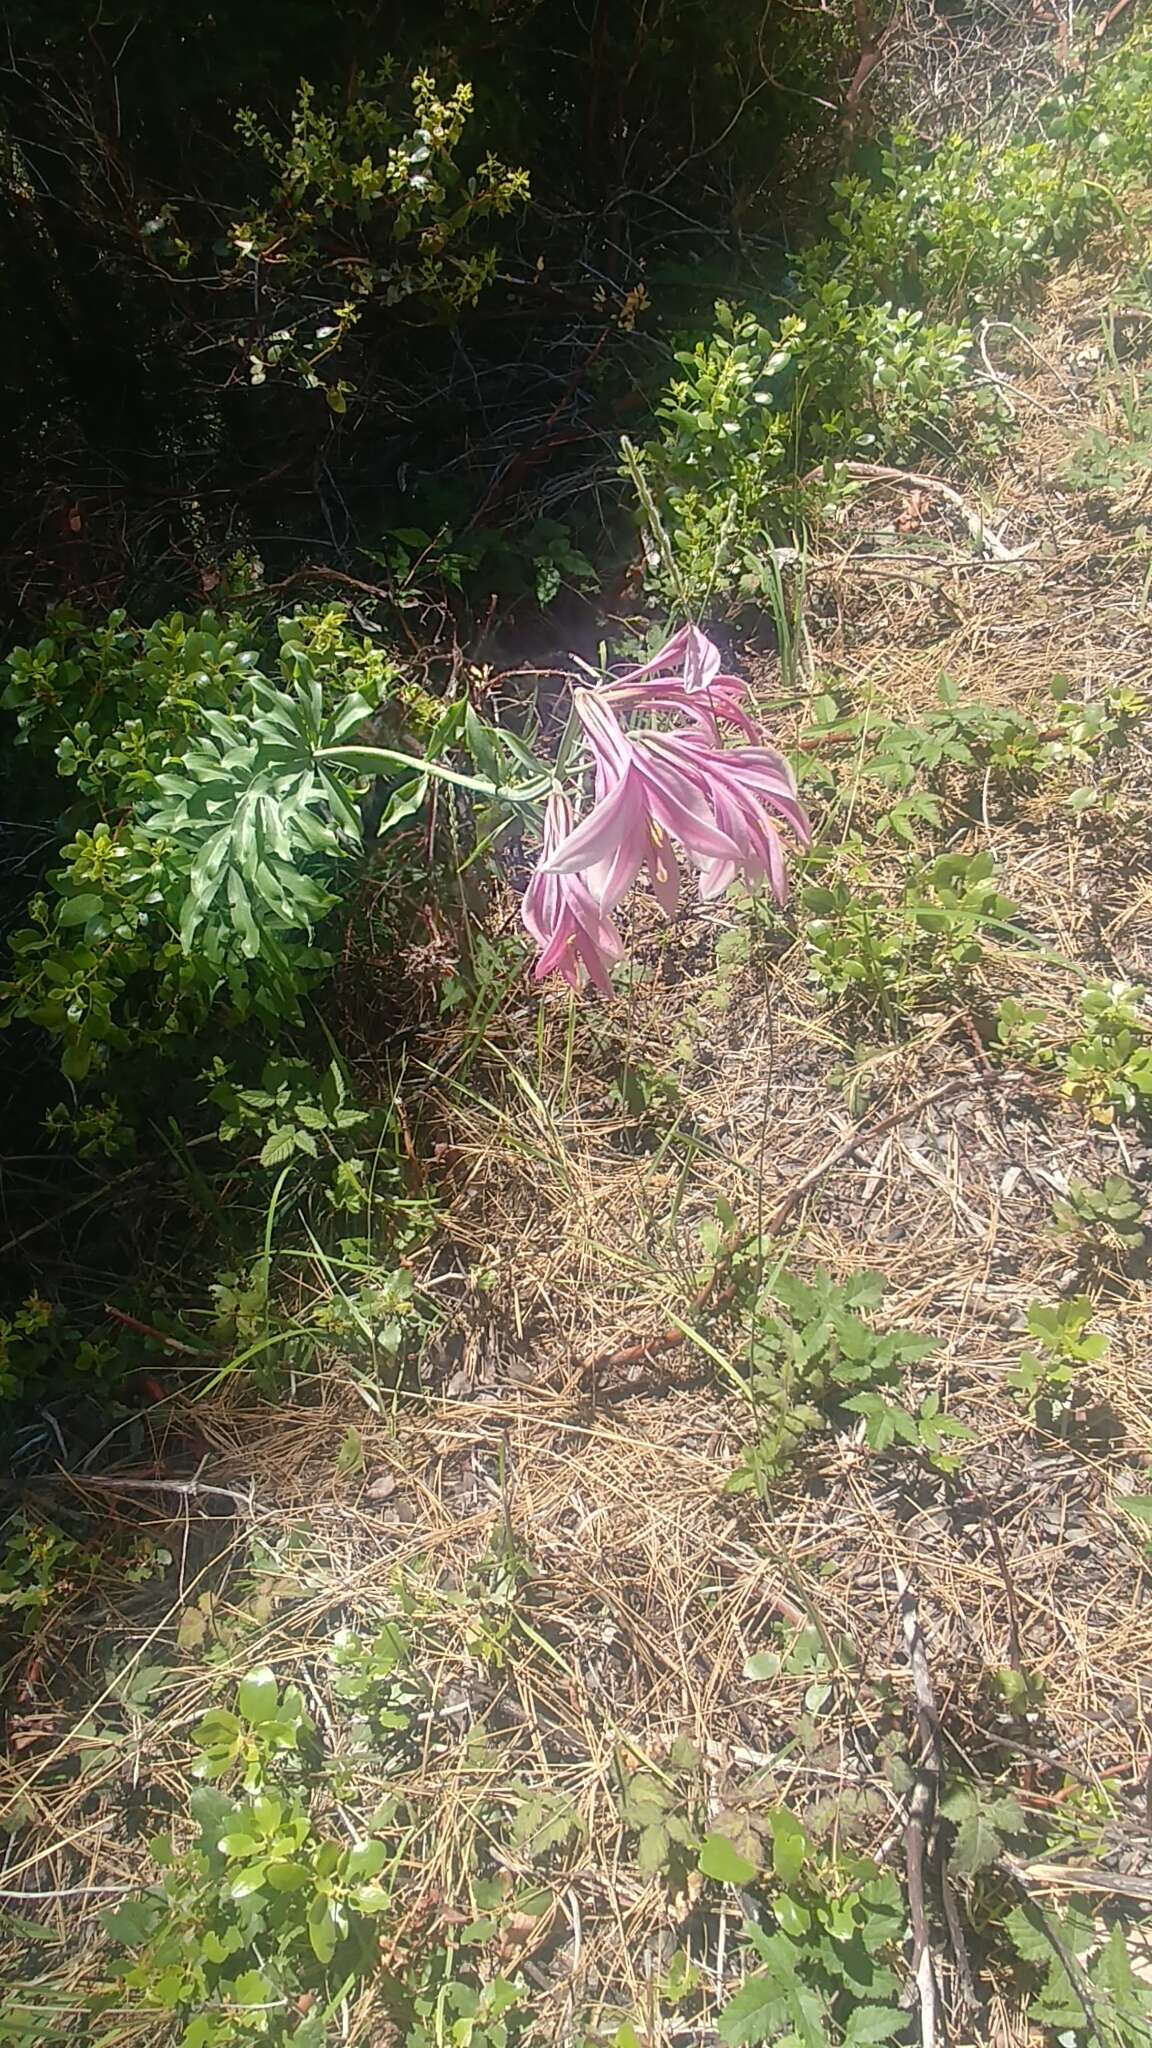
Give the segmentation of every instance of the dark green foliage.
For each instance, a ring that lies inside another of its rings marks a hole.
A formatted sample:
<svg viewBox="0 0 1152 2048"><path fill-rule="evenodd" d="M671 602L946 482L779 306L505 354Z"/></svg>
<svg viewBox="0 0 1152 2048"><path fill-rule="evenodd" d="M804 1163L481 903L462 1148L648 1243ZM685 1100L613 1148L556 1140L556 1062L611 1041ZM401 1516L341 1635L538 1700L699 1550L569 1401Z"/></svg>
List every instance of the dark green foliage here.
<svg viewBox="0 0 1152 2048"><path fill-rule="evenodd" d="M118 618L94 634L67 617L33 647L13 652L3 697L28 745L55 756L58 771L79 793L65 814L71 833L29 909L30 923L12 939L16 967L4 991L5 1017L27 1019L59 1039L66 1078L80 1082L117 1054L170 1048L220 1004L231 1019L257 1018L272 1038L299 1014L300 996L332 964L317 935L338 894L337 872L360 847L361 826L351 777L316 760L317 753L354 733L376 709L393 676L378 654L346 637L338 614L284 621L271 675L261 666L271 651L239 626L175 616L139 634Z"/></svg>
<svg viewBox="0 0 1152 2048"><path fill-rule="evenodd" d="M632 330L652 295L699 293L698 262L711 262L713 291L749 235L764 232L772 170L829 124L818 102L845 40L850 7L803 15L755 0L578 3L574 0L403 0L385 10L234 0L40 6L22 0L6 14L7 59L0 82L0 181L9 204L0 247L6 314L0 357L10 436L0 479L0 510L37 554L31 587L25 557L0 600L35 617L67 587L153 611L186 597L188 572L213 580L238 544L255 547L275 576L307 549L385 553L388 533L470 527L478 506L497 530L516 506L516 476L496 487L511 454L523 450L534 484L555 443L561 465L598 452L581 414L629 385L609 365L646 354Z"/></svg>
<svg viewBox="0 0 1152 2048"><path fill-rule="evenodd" d="M844 1855L832 1860L810 1854L803 1830L793 1821L787 1836L772 1831L776 1877L784 1880L772 1903L774 1927L746 1926L744 1937L756 1966L719 2015L717 2030L727 2048L746 2048L787 2038L806 2048L848 2048L897 2039L906 2024L899 2003L900 1981L894 1968L905 1917L896 1879L865 1860Z"/></svg>
<svg viewBox="0 0 1152 2048"><path fill-rule="evenodd" d="M806 1438L839 1418L862 1417L866 1442L878 1453L903 1443L922 1450L941 1470L955 1469L945 1444L968 1436L963 1425L940 1412L938 1397L929 1393L914 1414L899 1399L903 1370L929 1357L934 1345L914 1330L877 1331L868 1318L882 1303L885 1283L876 1275L859 1271L840 1284L821 1268L808 1281L786 1270L777 1270L750 1309L750 1329L740 1351L738 1380L751 1406L757 1433L728 1482L728 1492L766 1491L792 1461Z"/></svg>
<svg viewBox="0 0 1152 2048"><path fill-rule="evenodd" d="M1053 1204L1053 1221L1058 1233L1075 1241L1082 1250L1100 1256L1135 1251L1144 1245L1144 1196L1122 1175L1107 1175L1098 1188L1079 1180L1071 1180L1066 1197L1058 1197Z"/></svg>

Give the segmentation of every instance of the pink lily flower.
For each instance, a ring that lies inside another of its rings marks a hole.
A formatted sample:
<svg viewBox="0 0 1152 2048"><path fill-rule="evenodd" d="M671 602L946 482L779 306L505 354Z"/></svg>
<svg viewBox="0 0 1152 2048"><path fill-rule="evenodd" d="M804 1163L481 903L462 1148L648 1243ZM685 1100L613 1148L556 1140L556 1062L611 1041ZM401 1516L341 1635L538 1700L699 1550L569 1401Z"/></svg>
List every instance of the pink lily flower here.
<svg viewBox="0 0 1152 2048"><path fill-rule="evenodd" d="M740 872L752 886L766 879L781 906L788 898L788 880L777 818L788 824L802 846L811 844L811 825L799 800L792 772L783 757L770 747L724 749L711 746L695 732L648 733L637 735L638 743L699 789L710 803L717 824L740 850L735 857L714 858L701 863L701 894L706 900L720 896Z"/></svg>
<svg viewBox="0 0 1152 2048"><path fill-rule="evenodd" d="M714 863L743 865L742 844L719 827L698 772L685 773L685 765L647 746L646 742L668 736L626 733L601 694L576 690L573 702L589 739L596 768L596 803L590 814L545 859L542 866L553 875L570 876L583 871L588 888L605 912L614 909L644 866L655 895L668 916L674 915L679 903L679 869L669 841L677 838L687 853L705 869Z"/></svg>
<svg viewBox="0 0 1152 2048"><path fill-rule="evenodd" d="M534 974L539 981L555 971L571 988L579 988L581 966L595 986L607 997L613 993L608 967L623 958L625 950L617 930L577 873L556 874L547 867L548 858L572 831L572 812L566 797L555 791L549 798L545 815L541 861L529 882L521 907L523 922L541 950Z"/></svg>
<svg viewBox="0 0 1152 2048"><path fill-rule="evenodd" d="M684 625L649 662L610 680L605 692L616 702L657 709L678 710L692 718L715 737L717 719L734 727L755 743L760 733L738 701L746 694L746 685L739 676L721 672L721 654L713 642L695 625Z"/></svg>

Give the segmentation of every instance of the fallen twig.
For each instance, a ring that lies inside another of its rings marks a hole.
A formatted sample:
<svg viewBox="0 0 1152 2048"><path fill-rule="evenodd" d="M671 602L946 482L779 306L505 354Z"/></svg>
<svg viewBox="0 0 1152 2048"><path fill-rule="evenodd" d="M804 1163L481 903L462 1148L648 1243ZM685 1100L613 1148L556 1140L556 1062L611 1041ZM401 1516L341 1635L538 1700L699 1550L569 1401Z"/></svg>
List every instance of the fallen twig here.
<svg viewBox="0 0 1152 2048"><path fill-rule="evenodd" d="M173 1338L167 1334L106 1302L104 1306L107 1315L124 1327L134 1332L148 1337L170 1352L196 1359L214 1355L199 1348Z"/></svg>
<svg viewBox="0 0 1152 2048"><path fill-rule="evenodd" d="M1115 1873L1095 1867L1083 1867L1039 1861L1025 1862L1006 1855L999 1860L1022 1885L1074 1892L1091 1892L1124 1898L1143 1903L1152 1902L1152 1878L1130 1873Z"/></svg>
<svg viewBox="0 0 1152 2048"><path fill-rule="evenodd" d="M235 1511L251 1516L257 1511L252 1492L246 1494L236 1489L201 1481L198 1474L188 1478L150 1478L127 1475L101 1476L66 1472L59 1474L84 1490L137 1492L167 1494L186 1499L196 1498L219 1499L229 1502Z"/></svg>
<svg viewBox="0 0 1152 2048"><path fill-rule="evenodd" d="M930 1839L936 1813L941 1771L939 1721L926 1650L915 1597L906 1576L897 1568L896 1579L902 1625L916 1703L915 1716L918 1752L905 1836L906 1869L913 1942L913 1973L919 2000L921 2048L936 2048L939 1999L925 1897L925 1875Z"/></svg>
<svg viewBox="0 0 1152 2048"><path fill-rule="evenodd" d="M972 1083L955 1076L877 1121L864 1121L820 1159L815 1166L793 1183L764 1221L754 1231L736 1230L721 1249L715 1265L692 1299L689 1314L699 1314L705 1307L716 1313L733 1299L738 1284L734 1278L718 1289L718 1284L741 1252L760 1236L775 1237L806 1196L830 1170L862 1146ZM631 1366L679 1348L690 1336L680 1323L636 1343L593 1358L580 1370L593 1376L593 1386L602 1372Z"/></svg>
<svg viewBox="0 0 1152 2048"><path fill-rule="evenodd" d="M975 545L1000 562L1017 562L1035 552L1035 543L1016 549L1009 549L988 525L981 513L968 505L953 487L940 479L893 467L853 461L837 464L838 471L865 481L893 482L935 494L943 498L961 514ZM822 473L816 469L804 481L813 480Z"/></svg>

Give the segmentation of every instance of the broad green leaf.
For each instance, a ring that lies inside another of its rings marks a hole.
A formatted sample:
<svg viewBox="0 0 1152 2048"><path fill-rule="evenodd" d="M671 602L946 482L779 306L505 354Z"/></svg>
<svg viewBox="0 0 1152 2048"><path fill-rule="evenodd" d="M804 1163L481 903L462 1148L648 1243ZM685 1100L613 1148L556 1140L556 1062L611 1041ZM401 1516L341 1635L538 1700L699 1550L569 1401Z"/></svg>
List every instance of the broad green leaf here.
<svg viewBox="0 0 1152 2048"><path fill-rule="evenodd" d="M768 1817L772 1835L772 1857L774 1873L786 1886L792 1884L800 1872L807 1854L808 1840L803 1827L788 1809L782 1807L773 1810Z"/></svg>
<svg viewBox="0 0 1152 2048"><path fill-rule="evenodd" d="M257 1725L272 1719L276 1713L278 1702L278 1690L275 1676L268 1667L259 1667L244 1678L239 1684L237 1696L238 1711L249 1722Z"/></svg>
<svg viewBox="0 0 1152 2048"><path fill-rule="evenodd" d="M58 906L56 920L58 925L65 928L77 926L84 924L104 908L103 899L98 895L91 893L84 893L66 898Z"/></svg>
<svg viewBox="0 0 1152 2048"><path fill-rule="evenodd" d="M261 935L244 882L236 868L230 868L228 874L227 890L229 904L235 926L240 936L242 950L246 957L255 959L261 951Z"/></svg>
<svg viewBox="0 0 1152 2048"><path fill-rule="evenodd" d="M266 1139L260 1154L260 1165L267 1168L283 1164L296 1150L296 1133L293 1128L281 1126L273 1130Z"/></svg>
<svg viewBox="0 0 1152 2048"><path fill-rule="evenodd" d="M749 1656L744 1663L744 1677L754 1681L769 1681L776 1678L780 1674L782 1660L777 1652L762 1652Z"/></svg>
<svg viewBox="0 0 1152 2048"><path fill-rule="evenodd" d="M112 1940L130 1948L141 1945L152 1935L164 1910L158 1898L127 1898L115 1907L102 1910L100 1916L105 1931Z"/></svg>
<svg viewBox="0 0 1152 2048"><path fill-rule="evenodd" d="M309 1910L307 1924L309 1940L314 1954L322 1965L326 1965L331 1961L336 1949L339 1931L334 1921L329 1900L323 1896L317 1896Z"/></svg>
<svg viewBox="0 0 1152 2048"><path fill-rule="evenodd" d="M359 1911L368 1915L375 1915L388 1910L393 1902L393 1893L379 1884L367 1883L358 1888L353 1895L354 1901Z"/></svg>
<svg viewBox="0 0 1152 2048"><path fill-rule="evenodd" d="M218 1845L221 1852L230 1858L249 1857L255 1854L259 1846L257 1839L251 1834L236 1831L226 1834L220 1838Z"/></svg>
<svg viewBox="0 0 1152 2048"><path fill-rule="evenodd" d="M427 801L429 782L428 775L422 775L400 785L388 800L377 825L377 837L381 838L421 810Z"/></svg>
<svg viewBox="0 0 1152 2048"><path fill-rule="evenodd" d="M1002 1836L989 1816L979 1809L961 1823L957 1831L950 1858L951 1866L962 1875L972 1875L995 1864L1002 1852L1004 1845Z"/></svg>
<svg viewBox="0 0 1152 2048"><path fill-rule="evenodd" d="M769 1972L759 1972L749 1978L723 2009L716 2020L716 2032L727 2048L754 2048L754 2044L770 2042L777 2038L790 2018L786 1981Z"/></svg>
<svg viewBox="0 0 1152 2048"><path fill-rule="evenodd" d="M367 1879L375 1877L388 1861L389 1853L386 1843L373 1837L357 1845L350 1850L345 1868L349 1878Z"/></svg>
<svg viewBox="0 0 1152 2048"><path fill-rule="evenodd" d="M235 1901L239 1901L261 1890L264 1884L266 1875L266 1866L260 1861L245 1866L231 1882L228 1887L228 1896Z"/></svg>
<svg viewBox="0 0 1152 2048"><path fill-rule="evenodd" d="M275 2001L274 1987L259 1970L253 1969L244 1973L227 1986L230 1996L237 2004L250 2007L272 2005Z"/></svg>
<svg viewBox="0 0 1152 2048"><path fill-rule="evenodd" d="M271 1795L260 1795L253 1802L251 1811L253 1827L263 1836L274 1834L279 1828L283 1817L284 1807L281 1798Z"/></svg>
<svg viewBox="0 0 1152 2048"><path fill-rule="evenodd" d="M802 1939L808 1932L811 1926L811 1914L808 1908L799 1903L789 1892L783 1892L773 1898L773 1910L778 1924L785 1934L796 1940Z"/></svg>
<svg viewBox="0 0 1152 2048"><path fill-rule="evenodd" d="M700 1849L698 1867L702 1874L719 1882L732 1885L746 1885L757 1876L757 1866L749 1858L739 1852L724 1834L713 1832L706 1837Z"/></svg>

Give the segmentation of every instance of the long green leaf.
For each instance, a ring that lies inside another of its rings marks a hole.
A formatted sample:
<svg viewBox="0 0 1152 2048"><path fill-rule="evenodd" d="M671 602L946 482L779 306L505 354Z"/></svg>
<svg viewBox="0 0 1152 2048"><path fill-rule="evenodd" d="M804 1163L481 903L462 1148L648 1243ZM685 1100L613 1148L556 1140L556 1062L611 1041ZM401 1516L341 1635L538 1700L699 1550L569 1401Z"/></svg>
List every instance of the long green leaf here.
<svg viewBox="0 0 1152 2048"><path fill-rule="evenodd" d="M419 775L428 774L462 788L490 798L500 796L513 801L518 793L512 789L499 789L487 778L466 775L442 764L388 749L352 746L319 749L316 758L321 761L334 761L366 773L393 775L397 767Z"/></svg>

